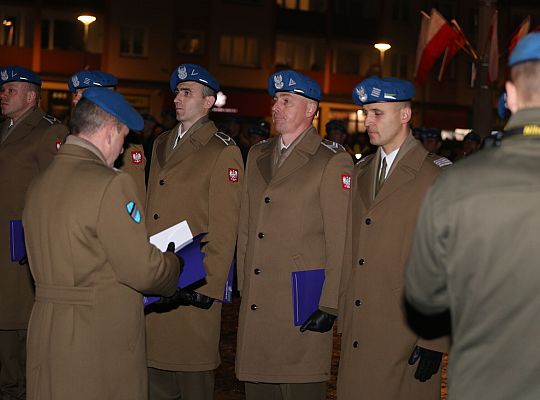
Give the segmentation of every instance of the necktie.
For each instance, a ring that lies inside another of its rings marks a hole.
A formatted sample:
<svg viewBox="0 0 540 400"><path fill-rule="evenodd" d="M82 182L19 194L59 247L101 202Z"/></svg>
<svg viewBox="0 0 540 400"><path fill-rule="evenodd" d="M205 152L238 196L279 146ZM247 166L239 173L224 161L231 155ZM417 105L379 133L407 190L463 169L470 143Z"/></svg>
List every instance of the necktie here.
<svg viewBox="0 0 540 400"><path fill-rule="evenodd" d="M379 174L376 185L375 194L377 194L382 186L384 182L386 174L386 169L387 165L386 162L386 158L384 157L381 162L380 168L379 170Z"/></svg>

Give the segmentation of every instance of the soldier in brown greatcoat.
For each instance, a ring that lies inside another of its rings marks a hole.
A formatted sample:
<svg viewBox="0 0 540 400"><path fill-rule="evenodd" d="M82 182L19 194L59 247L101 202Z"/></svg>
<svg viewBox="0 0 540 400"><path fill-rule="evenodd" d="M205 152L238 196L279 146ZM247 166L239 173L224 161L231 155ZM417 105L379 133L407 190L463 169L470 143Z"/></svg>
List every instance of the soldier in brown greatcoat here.
<svg viewBox="0 0 540 400"><path fill-rule="evenodd" d="M270 77L268 89L274 100L272 111L274 123L279 136L255 145L249 153L242 199L238 244L238 269L239 287L242 296L237 343L236 372L237 378L245 382L247 400L281 399L286 400L317 400L326 398L326 382L330 377L330 366L332 350L332 327L337 311L339 286L345 241L346 216L350 190L351 158L342 146L321 138L312 123L317 112L320 99L320 87L315 81L292 70L278 72ZM322 293L317 309L299 326L294 325L292 272L323 269L325 277Z"/></svg>
<svg viewBox="0 0 540 400"><path fill-rule="evenodd" d="M27 263L12 262L10 254L10 220L21 220L24 203L24 197L30 181L50 164L60 145L67 134L67 129L54 118L45 114L38 106L40 94L41 79L31 71L17 66L0 68L0 98L2 114L5 119L0 125L0 187L2 191L0 198L0 399L23 399L25 395L25 363L26 355L25 346L27 325L34 298L32 281Z"/></svg>
<svg viewBox="0 0 540 400"><path fill-rule="evenodd" d="M139 196L144 203L146 195L145 175L146 161L142 144L142 135L136 134L131 131L124 143L125 152L124 150L115 161L115 166L131 175L134 179L137 186ZM73 94L72 102L73 108L77 104L85 90L90 87L105 87L115 91L118 84L118 79L114 75L98 70L83 70L72 75L68 81L68 88Z"/></svg>
<svg viewBox="0 0 540 400"><path fill-rule="evenodd" d="M162 253L148 242L145 219L134 181L127 173L114 170L111 166L122 150L124 139L130 129L143 129L142 117L116 92L97 87L87 89L73 113L70 124L72 132L48 169L34 180L27 193L23 219L31 269L36 285L36 296L28 331L28 357L27 368L29 400L118 399L143 400L147 398L147 375L145 355L145 335L142 292L163 295L173 295L179 272L179 261L173 253Z"/></svg>
<svg viewBox="0 0 540 400"><path fill-rule="evenodd" d="M191 64L183 64L174 70L170 82L171 89L175 94L176 114L179 124L171 130L162 134L155 140L149 177L146 208L148 216L147 225L150 234L154 234L186 219L193 234L208 232L204 239L204 265L207 275L205 284L194 290L183 290L186 305L168 312L150 313L146 316L150 399L212 399L214 388L214 370L220 363L219 348L221 304L213 300L223 298L225 285L234 255L243 175L243 163L239 149L228 136L218 131L208 115L215 102L219 84L203 67Z"/></svg>
<svg viewBox="0 0 540 400"><path fill-rule="evenodd" d="M425 192L441 172L441 167L451 163L446 159L430 154L412 135L409 125L412 111L410 101L416 91L411 82L397 79L371 77L360 83L353 91L353 101L362 107L366 117L365 123L371 143L379 147L375 154L367 157L355 166L352 179L352 196L348 221L347 258L342 277L339 319L342 332L341 353L337 388L339 400L373 399L382 400L434 400L440 398L440 362L446 344L444 339L428 340L420 337L419 333L429 333L422 324L417 324L418 333L408 325L403 304L404 268L407 258L418 211ZM435 334L430 326L429 334Z"/></svg>

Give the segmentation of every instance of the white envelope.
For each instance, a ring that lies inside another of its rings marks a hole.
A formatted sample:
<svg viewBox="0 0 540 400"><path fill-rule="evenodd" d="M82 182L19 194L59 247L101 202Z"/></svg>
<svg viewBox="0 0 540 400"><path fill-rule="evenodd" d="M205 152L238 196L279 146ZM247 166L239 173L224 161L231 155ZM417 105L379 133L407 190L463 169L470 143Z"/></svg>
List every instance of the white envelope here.
<svg viewBox="0 0 540 400"><path fill-rule="evenodd" d="M149 240L154 245L158 248L163 252L167 251L167 247L170 242L175 242L175 253L179 250L192 242L193 236L188 224L185 220L168 228L158 233L151 236Z"/></svg>

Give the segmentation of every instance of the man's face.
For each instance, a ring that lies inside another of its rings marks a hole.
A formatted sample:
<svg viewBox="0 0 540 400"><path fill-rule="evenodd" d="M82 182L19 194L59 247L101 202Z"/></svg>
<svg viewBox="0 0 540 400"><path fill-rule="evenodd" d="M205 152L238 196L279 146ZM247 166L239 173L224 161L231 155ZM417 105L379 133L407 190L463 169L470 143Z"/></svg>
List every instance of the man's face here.
<svg viewBox="0 0 540 400"><path fill-rule="evenodd" d="M276 130L280 134L292 134L304 129L307 120L309 100L297 94L285 92L278 92L274 94L272 110L272 117Z"/></svg>
<svg viewBox="0 0 540 400"><path fill-rule="evenodd" d="M176 96L174 100L177 120L188 126L193 125L197 120L206 115L213 102L212 97L204 97L202 85L196 82L190 82L181 82L177 85Z"/></svg>
<svg viewBox="0 0 540 400"><path fill-rule="evenodd" d="M72 102L72 106L75 107L82 97L82 95L85 89L83 88L79 88L77 89L76 90L74 94L73 92Z"/></svg>
<svg viewBox="0 0 540 400"><path fill-rule="evenodd" d="M28 84L24 82L8 82L0 86L0 102L2 114L6 117L11 118L16 120L32 107L35 103L35 92L29 90Z"/></svg>
<svg viewBox="0 0 540 400"><path fill-rule="evenodd" d="M124 123L119 130L117 124L111 122L111 131L110 150L108 156L106 157L108 165L112 167L115 161L122 152L123 154L123 147L124 141L129 132L128 128Z"/></svg>
<svg viewBox="0 0 540 400"><path fill-rule="evenodd" d="M402 103L395 103L390 102L386 103L373 103L364 105L363 108L366 118L364 122L371 144L381 146L386 150L392 151L400 147L406 137L403 128L403 122L407 123L410 118L403 114L404 108Z"/></svg>

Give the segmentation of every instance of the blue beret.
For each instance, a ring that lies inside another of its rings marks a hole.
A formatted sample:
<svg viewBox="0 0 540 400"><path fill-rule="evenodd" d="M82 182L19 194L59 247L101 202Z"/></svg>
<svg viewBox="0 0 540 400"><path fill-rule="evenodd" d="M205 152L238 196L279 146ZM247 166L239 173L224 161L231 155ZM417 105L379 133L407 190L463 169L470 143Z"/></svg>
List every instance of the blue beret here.
<svg viewBox="0 0 540 400"><path fill-rule="evenodd" d="M503 91L498 100L497 108L497 112L500 119L505 119L508 113L506 95L506 91Z"/></svg>
<svg viewBox="0 0 540 400"><path fill-rule="evenodd" d="M382 79L376 76L371 76L358 84L352 91L352 99L354 103L361 106L365 104L384 102L398 102L410 100L416 93L414 85L409 81L390 77Z"/></svg>
<svg viewBox="0 0 540 400"><path fill-rule="evenodd" d="M173 94L176 90L178 83L187 81L191 81L199 83L208 87L212 89L216 92L220 91L220 87L218 82L207 70L200 66L195 64L181 64L172 72L170 80L170 87Z"/></svg>
<svg viewBox="0 0 540 400"><path fill-rule="evenodd" d="M39 76L32 71L22 67L18 66L8 66L0 68L0 85L4 83L13 82L25 82L32 83L36 85L41 86L42 82Z"/></svg>
<svg viewBox="0 0 540 400"><path fill-rule="evenodd" d="M84 91L82 96L115 117L130 129L136 131L142 130L144 126L144 122L140 114L126 101L122 95L117 92L101 87L90 87Z"/></svg>
<svg viewBox="0 0 540 400"><path fill-rule="evenodd" d="M102 87L114 87L118 85L118 79L114 75L106 73L102 71L96 70L92 71L90 70L82 70L72 75L68 82L68 87L71 92L75 93L77 89L83 89L95 86Z"/></svg>
<svg viewBox="0 0 540 400"><path fill-rule="evenodd" d="M293 70L286 70L273 73L268 80L268 92L272 97L277 92L292 92L302 96L319 102L321 99L321 90L319 85L317 82L310 78Z"/></svg>
<svg viewBox="0 0 540 400"><path fill-rule="evenodd" d="M333 119L328 122L325 127L326 131L327 134L331 132L332 130L336 130L342 133L347 133L347 130L344 121L342 120Z"/></svg>
<svg viewBox="0 0 540 400"><path fill-rule="evenodd" d="M422 130L422 134L421 138L424 139L429 139L442 140L441 133L440 129L432 128L423 128Z"/></svg>
<svg viewBox="0 0 540 400"><path fill-rule="evenodd" d="M512 52L510 56L508 65L511 67L519 63L536 60L540 60L540 32L533 32L523 37L517 44Z"/></svg>

